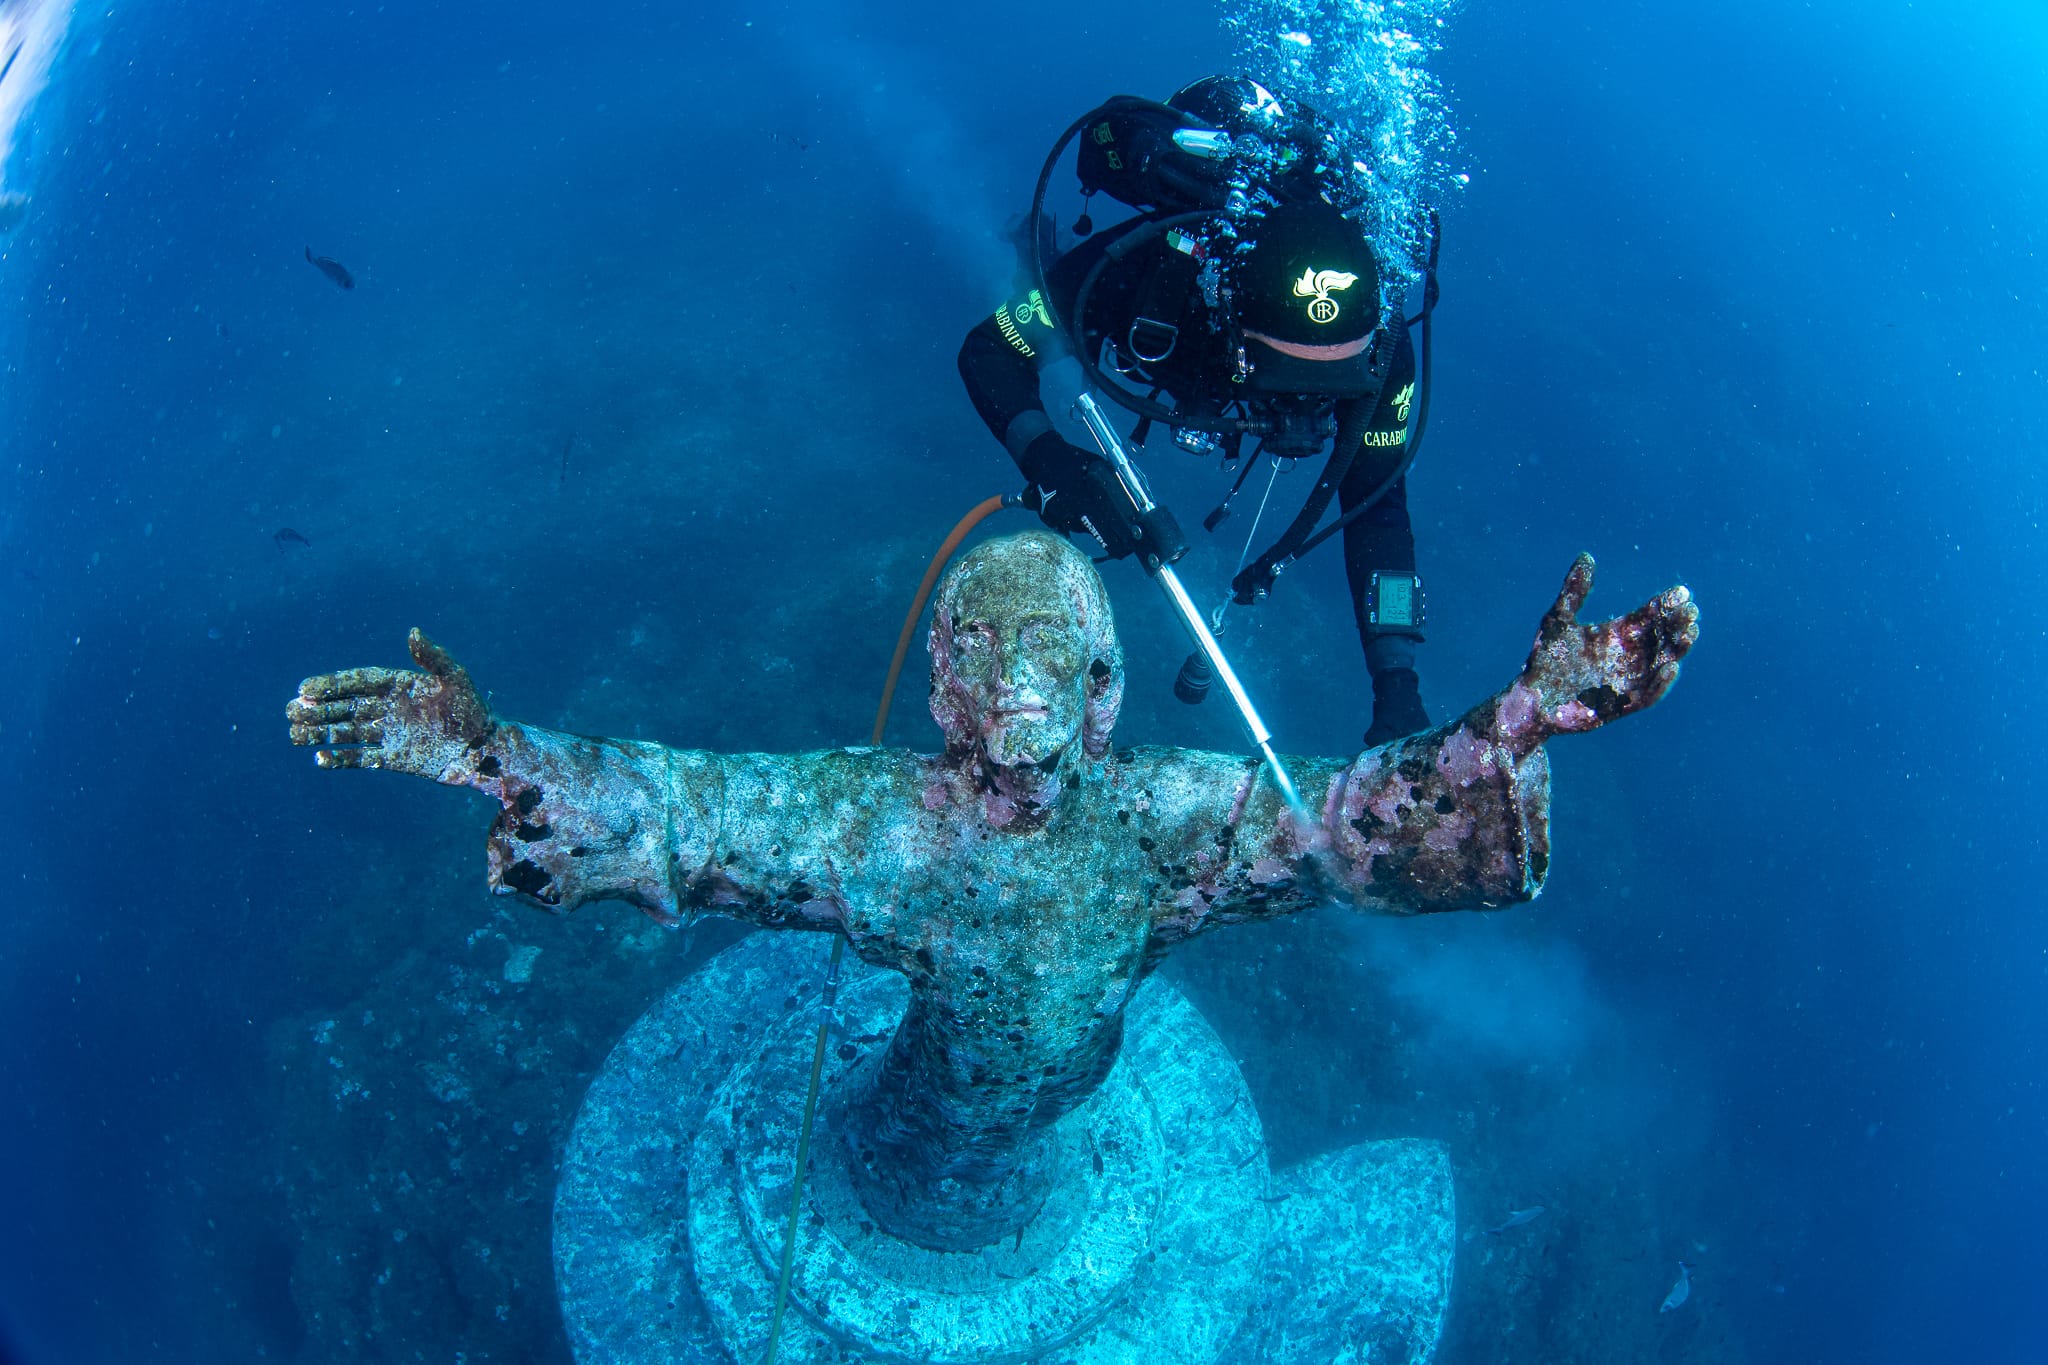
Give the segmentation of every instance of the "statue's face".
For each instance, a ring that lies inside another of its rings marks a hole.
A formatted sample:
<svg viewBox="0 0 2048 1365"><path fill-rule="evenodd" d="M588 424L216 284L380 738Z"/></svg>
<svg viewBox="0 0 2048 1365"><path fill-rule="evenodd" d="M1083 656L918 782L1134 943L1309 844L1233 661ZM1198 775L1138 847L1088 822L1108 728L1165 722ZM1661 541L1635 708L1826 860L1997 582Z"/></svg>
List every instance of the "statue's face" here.
<svg viewBox="0 0 2048 1365"><path fill-rule="evenodd" d="M1091 562L1065 541L1041 530L985 542L960 557L938 590L930 639L933 663L932 712L946 736L948 756L978 779L992 823L1002 825L1019 816L1049 812L1067 784L1105 753L1122 696L1122 669L1109 602Z"/></svg>
<svg viewBox="0 0 2048 1365"><path fill-rule="evenodd" d="M970 720L988 760L1003 769L1032 765L1051 772L1080 738L1086 706L1085 681L1088 658L1083 638L1051 576L1046 574L1046 593L1039 600L1020 599L1014 591L995 596L983 584L969 583L959 595L950 646L953 669L961 682Z"/></svg>

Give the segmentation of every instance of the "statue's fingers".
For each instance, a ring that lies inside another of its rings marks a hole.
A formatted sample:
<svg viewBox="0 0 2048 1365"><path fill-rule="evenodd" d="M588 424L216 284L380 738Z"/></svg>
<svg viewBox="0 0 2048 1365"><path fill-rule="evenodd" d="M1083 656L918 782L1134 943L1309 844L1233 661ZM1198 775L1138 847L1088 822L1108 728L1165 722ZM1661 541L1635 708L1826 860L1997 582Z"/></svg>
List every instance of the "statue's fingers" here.
<svg viewBox="0 0 2048 1365"><path fill-rule="evenodd" d="M1590 553L1581 552L1576 558L1562 585L1557 603L1570 616L1575 618L1589 596L1593 584L1595 572L1595 560Z"/></svg>
<svg viewBox="0 0 2048 1365"><path fill-rule="evenodd" d="M461 668L447 651L428 637L416 626L409 633L408 646L411 656L426 672L438 678L450 678L463 672Z"/></svg>
<svg viewBox="0 0 2048 1365"><path fill-rule="evenodd" d="M1654 601L1659 639L1657 662L1675 667L1698 641L1698 608L1687 587L1681 585L1666 592Z"/></svg>
<svg viewBox="0 0 2048 1365"><path fill-rule="evenodd" d="M1632 665L1640 672L1680 661L1696 641L1698 612L1688 589L1681 585L1652 599L1628 615L1590 628L1592 639L1605 642L1609 668Z"/></svg>
<svg viewBox="0 0 2048 1365"><path fill-rule="evenodd" d="M1540 626L1536 644L1538 650L1556 643L1576 627L1576 618L1591 589L1594 573L1594 560L1590 554L1581 552L1568 572L1557 597L1546 613Z"/></svg>
<svg viewBox="0 0 2048 1365"><path fill-rule="evenodd" d="M391 704L385 696L350 696L321 702L310 702L297 697L287 705L287 720L295 725L318 725L378 718L388 714Z"/></svg>
<svg viewBox="0 0 2048 1365"><path fill-rule="evenodd" d="M415 675L408 671L377 667L348 669L307 678L300 684L299 699L308 703L317 703L344 697L386 695Z"/></svg>
<svg viewBox="0 0 2048 1365"><path fill-rule="evenodd" d="M1632 714L1648 709L1662 699L1675 683L1680 669L1675 662L1652 669L1628 694L1627 713Z"/></svg>
<svg viewBox="0 0 2048 1365"><path fill-rule="evenodd" d="M342 748L338 749L320 748L314 755L317 766L323 769L355 769L381 766L377 759L376 751L357 748Z"/></svg>
<svg viewBox="0 0 2048 1365"><path fill-rule="evenodd" d="M380 745L383 738L382 726L374 722L351 723L293 724L290 730L292 742L301 745Z"/></svg>
<svg viewBox="0 0 2048 1365"><path fill-rule="evenodd" d="M1687 588L1680 586L1658 596L1622 620L1611 623L1614 652L1606 668L1610 681L1599 691L1622 699L1621 713L1632 713L1648 708L1662 698L1676 681L1682 660L1697 639L1697 608ZM1582 701L1592 694L1581 692Z"/></svg>

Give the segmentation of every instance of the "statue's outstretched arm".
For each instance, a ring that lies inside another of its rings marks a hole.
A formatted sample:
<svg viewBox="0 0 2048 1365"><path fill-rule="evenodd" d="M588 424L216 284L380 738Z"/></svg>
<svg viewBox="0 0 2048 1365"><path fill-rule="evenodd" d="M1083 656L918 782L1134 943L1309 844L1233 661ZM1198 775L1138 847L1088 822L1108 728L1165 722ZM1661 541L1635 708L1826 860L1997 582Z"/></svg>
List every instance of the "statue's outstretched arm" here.
<svg viewBox="0 0 2048 1365"><path fill-rule="evenodd" d="M1256 764L1238 764L1226 822L1189 805L1183 885L1160 913L1157 929L1170 940L1223 924L1287 913L1332 898L1395 913L1494 907L1527 900L1539 893L1548 869L1548 766L1541 745L1554 735L1586 731L1650 706L1668 690L1697 635L1697 612L1687 588L1675 587L1625 616L1585 626L1576 619L1593 582L1593 560L1582 554L1544 618L1525 668L1508 687L1451 723L1368 751L1351 761L1289 760L1310 808L1308 822L1281 807Z"/></svg>
<svg viewBox="0 0 2048 1365"><path fill-rule="evenodd" d="M465 669L416 629L408 644L419 671L364 667L308 678L286 710L293 743L313 746L321 768L383 768L485 792L502 806L487 843L492 889L553 908L570 909L594 899L623 899L668 923L678 917L676 868L692 848L709 848L719 801L717 763L706 756L673 752L661 746L560 734L494 718Z"/></svg>
<svg viewBox="0 0 2048 1365"><path fill-rule="evenodd" d="M363 667L306 679L287 711L292 742L313 747L319 767L388 769L483 791L502 807L488 840L488 872L493 889L551 908L570 909L599 898L627 900L666 924L697 912L720 913L768 927L839 929L845 920L838 863L859 859L871 840L868 811L875 791L887 789L895 805L913 809L916 766L905 757L875 750L785 756L716 754L558 733L493 717L469 676L445 651L414 629L408 646L419 671Z"/></svg>
<svg viewBox="0 0 2048 1365"><path fill-rule="evenodd" d="M1674 587L1622 617L1587 625L1576 619L1593 583L1594 560L1581 554L1541 623L1525 668L1509 686L1450 724L1362 754L1328 790L1323 821L1339 878L1355 897L1399 911L1483 908L1531 899L1540 891L1548 869L1548 766L1541 745L1555 735L1584 732L1650 707L1668 691L1698 633L1698 612L1686 587Z"/></svg>

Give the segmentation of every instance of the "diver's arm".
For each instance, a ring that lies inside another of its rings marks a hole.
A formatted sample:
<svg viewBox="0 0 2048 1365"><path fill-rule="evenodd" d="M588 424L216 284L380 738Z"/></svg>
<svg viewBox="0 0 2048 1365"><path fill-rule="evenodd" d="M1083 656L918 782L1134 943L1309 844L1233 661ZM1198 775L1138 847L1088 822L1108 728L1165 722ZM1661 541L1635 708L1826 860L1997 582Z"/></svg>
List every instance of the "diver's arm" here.
<svg viewBox="0 0 2048 1365"><path fill-rule="evenodd" d="M1099 453L1071 443L1054 428L1041 393L1041 371L1063 358L1073 367L1065 338L1054 326L1039 290L1032 289L1003 305L968 334L959 354L959 369L970 396L986 425L1003 443L1026 482L1023 503L1057 533L1090 536L1109 558L1123 558L1143 546L1157 549L1162 560L1175 559L1185 548L1176 526L1151 523L1137 511L1107 460ZM1068 307L1083 276L1117 233L1111 232L1090 240L1053 263L1046 286Z"/></svg>
<svg viewBox="0 0 2048 1365"><path fill-rule="evenodd" d="M969 331L958 354L958 368L971 401L989 430L1005 447L1029 479L1027 451L1034 442L1053 431L1041 391L1040 376L1045 367L1070 353L1070 345L1037 287L1025 287ZM1060 318L1067 321L1082 279L1125 228L1119 226L1089 239L1054 260L1048 267L1046 285Z"/></svg>
<svg viewBox="0 0 2048 1365"><path fill-rule="evenodd" d="M1415 542L1408 512L1405 475L1395 481L1373 507L1344 528L1346 570L1358 631L1373 689L1372 721L1364 739L1369 748L1427 728L1431 721L1421 699L1417 663L1418 646L1424 641L1419 614L1411 622L1390 624L1380 618L1378 608L1388 579L1407 579L1401 586L1418 605Z"/></svg>
<svg viewBox="0 0 2048 1365"><path fill-rule="evenodd" d="M1363 444L1338 490L1339 508L1348 513L1361 502L1378 494L1369 510L1345 526L1344 538L1347 573L1355 601L1361 601L1373 570L1414 573L1417 561L1414 536L1406 501L1406 439L1416 373L1413 348L1404 337L1362 440ZM1361 606L1359 621L1361 634L1369 645L1372 635L1394 633L1370 625ZM1421 640L1420 629L1399 631Z"/></svg>
<svg viewBox="0 0 2048 1365"><path fill-rule="evenodd" d="M961 380L990 434L1004 446L1026 479L1033 477L1026 450L1054 429L1037 379L1044 368L1072 353L1073 309L1083 280L1121 236L1142 226L1144 219L1128 219L1082 240L1048 265L1043 294L1030 283L973 327L961 345ZM1090 308L1090 319L1099 325L1101 313L1118 311L1129 283L1120 272L1105 272L1113 275L1097 287L1098 307ZM1088 347L1101 342L1097 332L1087 332L1080 343Z"/></svg>
<svg viewBox="0 0 2048 1365"><path fill-rule="evenodd" d="M1040 392L1037 361L1041 353L1024 335L1011 318L1012 304L1007 303L968 332L958 355L958 367L969 397L985 424L1022 468L1023 453L1033 439L1052 430Z"/></svg>
<svg viewBox="0 0 2048 1365"><path fill-rule="evenodd" d="M1376 583L1390 576L1415 576L1418 561L1406 494L1407 433L1416 377L1415 352L1405 334L1358 453L1339 490L1340 507L1347 513L1370 497L1370 508L1346 524L1343 537L1347 580L1352 598L1356 623L1374 690L1373 719L1365 740L1371 747L1426 728L1430 720L1421 702L1415 650L1424 638L1419 620L1391 622L1379 618Z"/></svg>

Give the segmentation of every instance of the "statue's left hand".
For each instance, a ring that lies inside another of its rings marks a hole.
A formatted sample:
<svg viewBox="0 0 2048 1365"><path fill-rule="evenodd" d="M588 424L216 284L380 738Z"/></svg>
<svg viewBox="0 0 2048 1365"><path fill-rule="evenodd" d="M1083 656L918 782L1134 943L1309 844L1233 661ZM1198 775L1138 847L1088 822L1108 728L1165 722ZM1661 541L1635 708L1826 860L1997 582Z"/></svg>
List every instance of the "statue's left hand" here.
<svg viewBox="0 0 2048 1365"><path fill-rule="evenodd" d="M409 635L409 652L423 672L375 667L350 669L306 679L286 709L292 743L316 746L315 759L322 768L380 768L409 773L454 785L475 785L478 776L472 757L490 737L497 725L466 671L416 628Z"/></svg>
<svg viewBox="0 0 2048 1365"><path fill-rule="evenodd" d="M1529 752L1552 735L1590 730L1656 703L1676 680L1680 662L1698 638L1698 611L1686 586L1673 587L1627 615L1585 626L1576 618L1593 584L1594 560L1582 553L1573 565L1554 604L1545 615L1522 675L1497 701L1494 737L1520 752Z"/></svg>

